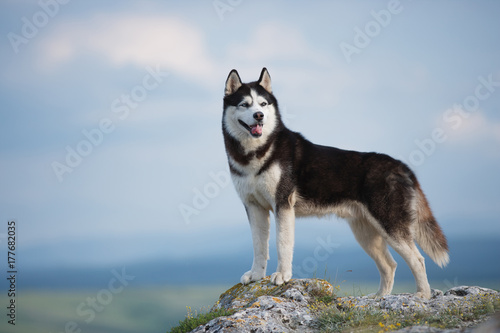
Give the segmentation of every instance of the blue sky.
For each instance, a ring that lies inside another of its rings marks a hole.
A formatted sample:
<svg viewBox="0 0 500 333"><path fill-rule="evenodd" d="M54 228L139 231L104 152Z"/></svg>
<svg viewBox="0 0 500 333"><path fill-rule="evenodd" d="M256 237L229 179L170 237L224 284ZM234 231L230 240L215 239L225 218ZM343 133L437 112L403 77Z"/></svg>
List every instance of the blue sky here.
<svg viewBox="0 0 500 333"><path fill-rule="evenodd" d="M6 1L0 3L0 102L0 234L4 243L8 219L18 221L19 251L26 251L25 265L101 265L153 258L212 257L233 251L251 251L250 235L243 207L227 178L228 170L220 127L224 81L231 68L237 68L244 82L256 80L262 67L268 67L286 124L314 142L354 150L383 152L404 160L415 171L446 234L450 237L500 237L500 192L500 41L499 2L429 1L200 1L196 2L150 1L67 1ZM297 223L297 244L314 244L318 235L329 235L344 247L356 244L346 225L328 220L307 219Z"/></svg>

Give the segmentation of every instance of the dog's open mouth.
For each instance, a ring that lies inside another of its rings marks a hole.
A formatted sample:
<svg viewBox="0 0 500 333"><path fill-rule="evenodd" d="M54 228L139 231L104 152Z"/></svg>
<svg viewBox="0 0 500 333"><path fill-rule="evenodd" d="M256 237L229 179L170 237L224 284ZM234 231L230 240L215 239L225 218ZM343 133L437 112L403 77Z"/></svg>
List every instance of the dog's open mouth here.
<svg viewBox="0 0 500 333"><path fill-rule="evenodd" d="M244 122L240 120L238 120L241 125L248 130L253 137L259 137L262 135L263 125L262 123L258 123L250 126L248 125Z"/></svg>

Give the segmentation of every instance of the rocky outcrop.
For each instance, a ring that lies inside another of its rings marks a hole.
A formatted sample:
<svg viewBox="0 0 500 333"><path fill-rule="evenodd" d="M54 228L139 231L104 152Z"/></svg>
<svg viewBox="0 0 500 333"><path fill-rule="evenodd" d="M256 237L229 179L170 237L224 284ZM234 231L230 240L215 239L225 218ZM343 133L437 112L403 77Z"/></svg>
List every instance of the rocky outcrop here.
<svg viewBox="0 0 500 333"><path fill-rule="evenodd" d="M207 332L246 332L250 333L279 332L320 332L320 326L318 317L325 308L332 313L340 312L351 308L370 309L386 313L390 312L397 313L404 318L416 313L426 312L438 316L445 313L449 309L459 306L465 310L468 305L477 304L469 301L480 297L493 296L500 301L499 293L488 288L461 286L453 288L444 293L438 290L433 290L431 299L427 300L420 299L412 294L391 295L380 298L374 298L367 296L337 298L333 296L334 287L326 281L317 279L300 279L292 280L281 286L271 284L269 278L246 285L238 284L222 294L212 310L226 309L235 311L232 315L214 319L192 331L196 333ZM401 329L400 332L472 332L473 328L468 328L464 325L455 329L441 329L423 324ZM393 327L384 331L394 330L400 327ZM472 319L468 324L477 325Z"/></svg>

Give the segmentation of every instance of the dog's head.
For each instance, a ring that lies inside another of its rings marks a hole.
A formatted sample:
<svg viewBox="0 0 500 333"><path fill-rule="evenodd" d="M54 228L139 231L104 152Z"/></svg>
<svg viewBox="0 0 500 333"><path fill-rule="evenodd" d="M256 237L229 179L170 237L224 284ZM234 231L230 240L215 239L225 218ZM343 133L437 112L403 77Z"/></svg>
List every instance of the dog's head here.
<svg viewBox="0 0 500 333"><path fill-rule="evenodd" d="M247 83L242 83L238 72L234 69L230 72L225 87L223 125L225 130L232 136L242 141L249 138L258 139L264 139L274 131L279 121L278 107L276 98L272 95L271 79L267 69L263 67L258 81Z"/></svg>

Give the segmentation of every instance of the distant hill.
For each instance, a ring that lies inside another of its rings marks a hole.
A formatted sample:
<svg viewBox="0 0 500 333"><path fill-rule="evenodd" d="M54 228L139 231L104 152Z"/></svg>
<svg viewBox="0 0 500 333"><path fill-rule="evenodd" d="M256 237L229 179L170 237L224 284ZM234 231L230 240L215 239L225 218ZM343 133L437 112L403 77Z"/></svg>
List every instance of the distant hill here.
<svg viewBox="0 0 500 333"><path fill-rule="evenodd" d="M107 285L112 276L111 269L119 271L124 267L126 273L135 277L131 284L135 286L210 284L226 284L231 285L239 281L240 276L252 265L252 248L242 253L229 253L224 257L215 257L210 260L193 258L182 260L158 259L144 262L134 262L106 267L55 267L32 269L20 269L18 280L19 288L34 289L62 289L99 288ZM500 240L450 240L451 262L445 269L441 269L426 256L426 263L429 280L450 287L461 284L475 285L480 284L485 287L500 288L500 268L495 258L500 252ZM374 263L360 247L338 247L326 256L325 250L315 257L314 249L296 248L294 259L294 278L329 278L338 282L357 283L368 282L378 284L379 275ZM408 267L401 257L393 253L398 265L396 273L396 282L413 282L413 277ZM276 266L276 249L271 247L271 259L268 265L268 274L272 273ZM0 284L5 291L7 284L3 279Z"/></svg>

